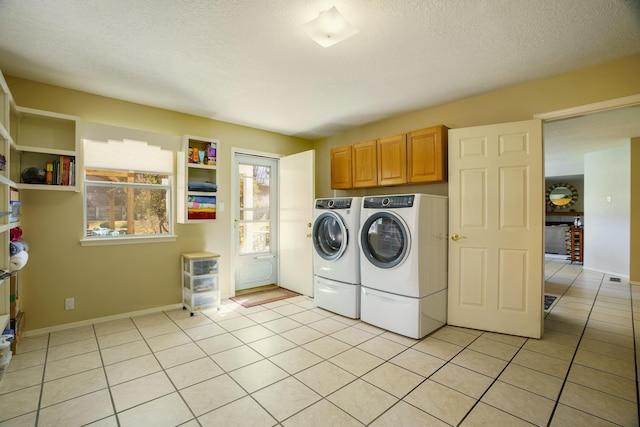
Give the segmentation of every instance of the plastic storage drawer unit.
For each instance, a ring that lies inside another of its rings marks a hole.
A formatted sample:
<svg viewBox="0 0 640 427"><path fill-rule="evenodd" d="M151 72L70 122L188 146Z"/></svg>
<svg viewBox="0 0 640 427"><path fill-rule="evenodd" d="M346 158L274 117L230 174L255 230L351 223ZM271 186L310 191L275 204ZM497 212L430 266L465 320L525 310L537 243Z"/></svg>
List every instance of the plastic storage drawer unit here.
<svg viewBox="0 0 640 427"><path fill-rule="evenodd" d="M219 255L208 252L195 252L182 254L182 280L183 308L190 310L192 315L197 311L207 308L219 308L220 302L220 294L218 270L219 264Z"/></svg>
<svg viewBox="0 0 640 427"><path fill-rule="evenodd" d="M219 303L219 292L215 291L210 292L206 292L192 293L184 288L183 295L183 303L187 309L189 309L192 311L197 311L205 309L210 308L216 307Z"/></svg>
<svg viewBox="0 0 640 427"><path fill-rule="evenodd" d="M205 275L217 273L218 269L218 257L213 254L216 257L212 257L204 253L199 253L195 254L183 254L184 260L184 271L191 275ZM196 256L200 255L205 256L209 256L209 258L203 259L197 259L190 256Z"/></svg>
<svg viewBox="0 0 640 427"><path fill-rule="evenodd" d="M196 293L200 292L215 291L219 290L218 285L218 274L208 275L192 276L184 272L184 285L185 289Z"/></svg>

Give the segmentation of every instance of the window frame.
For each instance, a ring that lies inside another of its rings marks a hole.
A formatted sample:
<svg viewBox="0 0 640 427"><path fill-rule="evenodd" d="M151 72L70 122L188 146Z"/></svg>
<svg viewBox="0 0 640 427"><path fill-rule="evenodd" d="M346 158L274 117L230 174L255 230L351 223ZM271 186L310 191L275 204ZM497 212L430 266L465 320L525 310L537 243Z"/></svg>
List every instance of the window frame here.
<svg viewBox="0 0 640 427"><path fill-rule="evenodd" d="M82 171L83 213L83 221L82 219L83 232L80 241L81 246L91 246L114 245L148 243L171 242L176 241L177 237L175 233L175 211L174 204L176 195L175 180L175 168L170 172L167 171L157 172L146 170L131 170L131 168L123 169L91 166L83 165ZM150 234L110 236L87 236L88 225L87 210L87 187L100 187L122 189L130 188L137 189L143 188L162 189L167 191L167 211L169 232L162 234ZM87 171L101 171L127 174L131 173L136 174L159 174L167 177L168 183L164 184L132 183L127 182L105 181L95 181L87 178Z"/></svg>

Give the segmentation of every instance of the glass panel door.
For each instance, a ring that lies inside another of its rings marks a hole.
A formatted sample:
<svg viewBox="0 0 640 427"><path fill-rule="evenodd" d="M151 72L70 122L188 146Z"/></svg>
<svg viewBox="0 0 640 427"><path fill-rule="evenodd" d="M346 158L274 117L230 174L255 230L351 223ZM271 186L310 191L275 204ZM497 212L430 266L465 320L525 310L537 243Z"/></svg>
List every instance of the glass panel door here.
<svg viewBox="0 0 640 427"><path fill-rule="evenodd" d="M237 253L236 272L236 290L250 288L277 283L276 230L277 194L277 159L269 158L236 153L235 160L237 187L237 194L235 226L235 233Z"/></svg>

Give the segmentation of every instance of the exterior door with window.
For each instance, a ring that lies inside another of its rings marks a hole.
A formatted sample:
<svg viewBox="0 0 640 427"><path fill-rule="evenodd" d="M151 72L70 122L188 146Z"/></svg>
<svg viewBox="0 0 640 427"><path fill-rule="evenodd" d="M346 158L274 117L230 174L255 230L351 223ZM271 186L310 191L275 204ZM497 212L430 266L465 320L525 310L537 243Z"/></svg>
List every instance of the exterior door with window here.
<svg viewBox="0 0 640 427"><path fill-rule="evenodd" d="M273 284L277 283L277 191L278 159L236 153L234 161L237 185L235 209L236 215L234 227L235 245L237 249L235 268L235 290L240 290Z"/></svg>
<svg viewBox="0 0 640 427"><path fill-rule="evenodd" d="M541 338L543 330L543 238L544 193L542 125L539 120L449 130L449 290L448 323L452 325L536 338Z"/></svg>

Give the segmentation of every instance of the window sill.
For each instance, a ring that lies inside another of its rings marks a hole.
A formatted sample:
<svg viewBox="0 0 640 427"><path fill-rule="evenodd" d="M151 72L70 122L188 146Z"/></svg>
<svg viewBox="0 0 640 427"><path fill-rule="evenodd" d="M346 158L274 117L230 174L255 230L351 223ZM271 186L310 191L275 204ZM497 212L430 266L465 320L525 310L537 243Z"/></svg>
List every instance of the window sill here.
<svg viewBox="0 0 640 427"><path fill-rule="evenodd" d="M86 239L81 239L80 242L81 246L101 246L114 245L135 244L152 243L171 242L176 241L177 237L176 235L165 235L161 236L151 236L129 237L96 238Z"/></svg>

